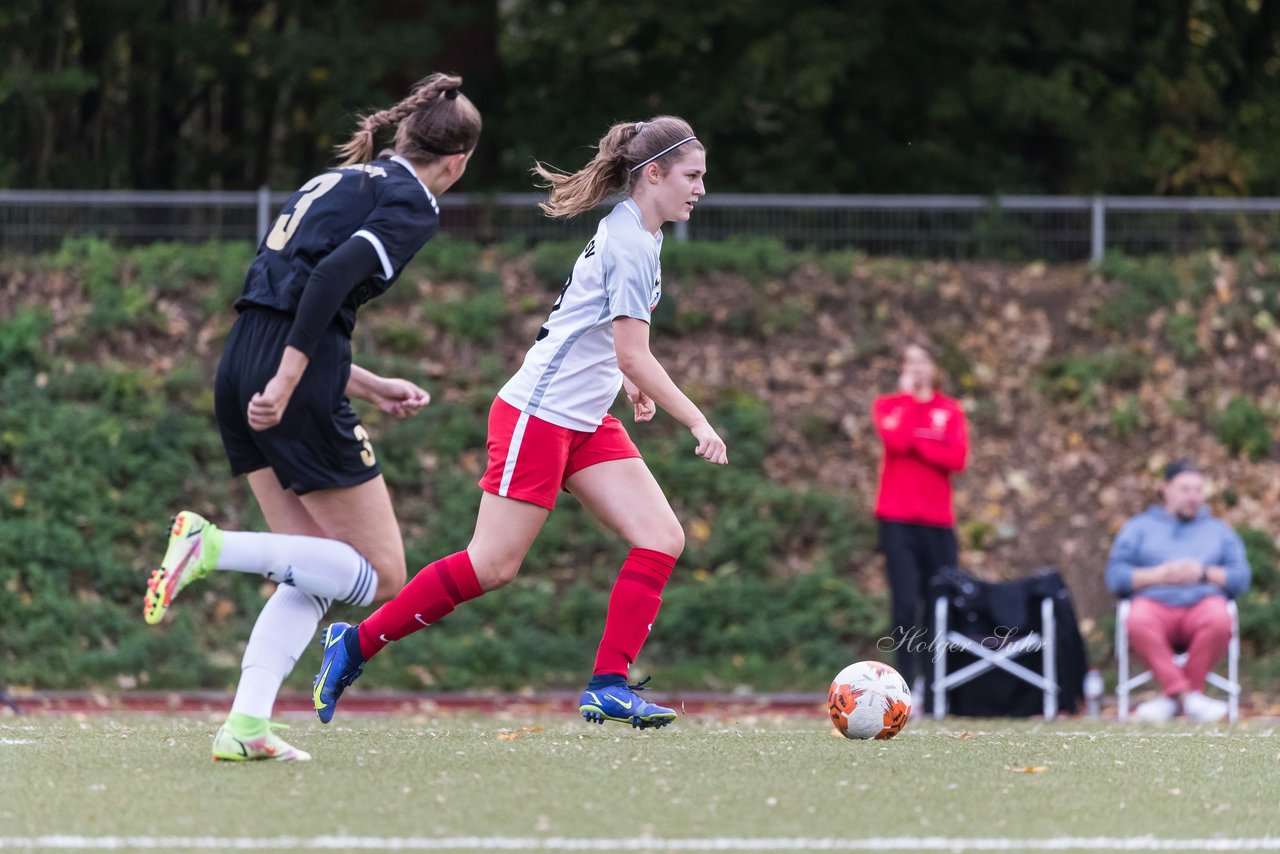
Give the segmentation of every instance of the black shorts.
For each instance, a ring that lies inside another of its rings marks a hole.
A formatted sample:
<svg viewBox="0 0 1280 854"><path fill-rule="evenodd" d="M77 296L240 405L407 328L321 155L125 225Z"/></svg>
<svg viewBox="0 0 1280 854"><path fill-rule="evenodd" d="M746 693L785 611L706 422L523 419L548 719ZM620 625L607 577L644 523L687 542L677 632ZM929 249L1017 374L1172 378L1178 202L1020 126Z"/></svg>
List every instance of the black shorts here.
<svg viewBox="0 0 1280 854"><path fill-rule="evenodd" d="M247 407L254 394L261 392L277 370L293 320L292 316L267 309L248 308L237 318L228 338L215 381L215 412L233 475L244 474L270 466L282 487L301 495L316 490L355 486L381 474L367 434L345 393L351 367L351 341L341 330L331 327L325 333L288 404L281 423L265 431L254 431L247 422Z"/></svg>

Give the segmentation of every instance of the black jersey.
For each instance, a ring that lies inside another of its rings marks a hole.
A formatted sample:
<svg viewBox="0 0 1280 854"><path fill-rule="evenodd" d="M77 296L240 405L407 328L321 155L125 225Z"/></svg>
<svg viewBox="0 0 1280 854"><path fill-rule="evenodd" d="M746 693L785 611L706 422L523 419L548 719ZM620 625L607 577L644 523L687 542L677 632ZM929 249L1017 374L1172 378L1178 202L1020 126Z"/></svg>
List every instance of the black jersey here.
<svg viewBox="0 0 1280 854"><path fill-rule="evenodd" d="M408 161L398 155L360 165L333 169L310 180L290 197L261 245L247 275L243 293L234 305L238 311L250 306L262 306L295 315L308 280L318 263L353 236L365 239L374 247L383 270L350 290L333 321L349 336L355 325L357 307L386 291L417 252L438 229L439 211L436 199L416 175Z"/></svg>

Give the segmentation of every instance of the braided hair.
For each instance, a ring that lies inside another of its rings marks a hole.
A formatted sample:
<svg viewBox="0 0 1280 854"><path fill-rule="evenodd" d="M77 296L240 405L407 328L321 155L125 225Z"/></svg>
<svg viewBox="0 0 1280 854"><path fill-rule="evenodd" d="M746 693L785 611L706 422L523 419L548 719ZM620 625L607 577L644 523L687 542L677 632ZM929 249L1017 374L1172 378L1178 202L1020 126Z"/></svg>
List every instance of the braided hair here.
<svg viewBox="0 0 1280 854"><path fill-rule="evenodd" d="M344 159L340 165L345 166L366 162L372 159L376 146L376 134L384 128L396 126L394 152L415 163L430 163L443 156L466 153L475 147L482 125L480 113L471 101L458 90L463 81L460 76L434 72L416 84L408 96L393 106L362 117L358 129L348 141L337 148L337 154Z"/></svg>

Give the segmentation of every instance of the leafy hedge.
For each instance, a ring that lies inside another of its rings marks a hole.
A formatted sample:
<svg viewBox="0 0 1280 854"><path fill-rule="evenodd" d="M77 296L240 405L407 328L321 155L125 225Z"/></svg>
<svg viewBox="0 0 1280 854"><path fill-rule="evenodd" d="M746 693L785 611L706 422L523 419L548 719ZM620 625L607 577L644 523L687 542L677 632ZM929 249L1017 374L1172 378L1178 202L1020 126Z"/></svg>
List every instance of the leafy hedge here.
<svg viewBox="0 0 1280 854"><path fill-rule="evenodd" d="M123 251L101 241L76 240L56 254L7 262L0 274L70 280L70 299L85 306L58 319L45 306L19 302L0 322L0 625L7 627L0 651L0 683L57 689L90 687L221 688L234 684L243 643L270 585L227 572L189 589L161 628L146 627L139 611L146 576L161 552L169 517L189 506L230 527L263 527L245 484L229 479L212 413L211 379L249 254L243 245L153 246ZM772 440L768 413L748 394L728 387L702 402L734 438L735 465L722 470L693 457L687 432L668 418L632 432L690 530L689 543L643 663L662 670L664 687L752 686L813 689L883 632L884 608L836 575L854 552L870 548L864 515L841 496L772 483L758 466ZM487 407L509 364L472 346L493 341L510 321L489 259L474 245L441 239L415 263L414 276L468 287L416 305L412 286L397 289L398 311L372 312L357 331L361 360L380 370L419 373L415 357L451 358L449 387L420 418L401 423L365 411L405 532L411 568L464 546L474 520ZM374 662L366 681L370 687L507 688L578 685L591 666L609 587L626 549L566 497L511 586L462 609L425 635ZM309 651L289 684L304 687L316 655ZM194 352L192 331L211 328L206 356ZM802 575L780 566L781 555L803 559Z"/></svg>
<svg viewBox="0 0 1280 854"><path fill-rule="evenodd" d="M229 479L212 414L211 378L252 248L242 244L154 245L125 251L98 240L72 240L57 253L0 262L0 626L0 684L53 688L116 687L224 688L234 684L243 643L270 585L228 572L192 588L160 628L145 627L138 612L146 574L160 554L169 516L186 505L232 528L262 529L262 520L243 483ZM886 603L852 585L849 569L870 559L874 533L865 507L809 483L771 481L761 463L788 441L809 443L803 454L846 441L830 411L791 411L786 431L750 389L728 385L694 394L731 438L734 466L712 468L693 456L687 432L667 417L631 431L686 526L688 545L641 665L661 672L664 687L812 690L853 657L870 655L886 628ZM464 546L473 526L489 402L516 358L502 345L528 337L527 317L545 309L537 294L510 299L512 276L536 283L550 304L581 242L483 247L441 236L356 330L361 363L381 372L432 377L433 405L415 420L394 423L364 411L404 529L411 569ZM1268 339L1280 314L1280 258L1243 256L1233 259L1242 300L1204 300L1221 259L1109 258L1096 269L1108 298L1095 309L1086 339L1046 355L1035 368L1033 390L1058 418L1090 418L1117 444L1137 440L1151 423L1150 379L1164 357L1187 365L1213 356L1227 335L1251 346ZM606 596L626 548L567 497L552 516L514 585L468 606L369 667L369 686L469 689L575 686L587 672L602 625ZM767 241L671 244L663 254L666 275L710 278L735 289L718 316L681 288L665 297L654 324L665 335L751 345L794 330L816 303L862 285L861 276L918 285L930 272L902 259L870 259L848 252L815 255ZM1235 455L1268 459L1276 404L1242 387L1199 408L1203 431ZM1241 604L1242 631L1249 648L1263 651L1280 643L1280 578L1272 532L1242 529L1255 571L1254 588ZM859 357L888 358L877 301L859 335ZM974 517L961 526L968 547L983 549L996 528ZM835 285L822 297L778 286L820 275ZM316 661L311 649L289 683L303 689ZM360 617L359 610L343 607L334 616Z"/></svg>

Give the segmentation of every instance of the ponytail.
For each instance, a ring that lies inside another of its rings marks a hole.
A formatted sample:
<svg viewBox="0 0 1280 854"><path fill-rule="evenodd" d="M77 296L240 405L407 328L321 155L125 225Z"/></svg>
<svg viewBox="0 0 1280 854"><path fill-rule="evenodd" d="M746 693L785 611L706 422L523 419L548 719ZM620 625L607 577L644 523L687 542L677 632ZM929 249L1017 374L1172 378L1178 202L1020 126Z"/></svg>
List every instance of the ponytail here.
<svg viewBox="0 0 1280 854"><path fill-rule="evenodd" d="M397 126L395 152L416 163L428 163L440 157L468 152L474 148L479 136L482 124L479 112L467 97L458 91L463 82L460 76L435 73L418 82L408 96L391 107L362 117L358 129L347 142L337 147L336 152L343 159L339 166L347 166L367 162L374 157L377 132L390 126Z"/></svg>
<svg viewBox="0 0 1280 854"><path fill-rule="evenodd" d="M664 171L688 144L702 149L688 123L678 117L662 116L643 122L614 124L597 145L597 153L583 168L574 173L566 173L536 160L531 171L544 181L538 185L549 189L549 199L538 206L550 217L570 217L594 208L610 196L630 189L636 169L655 161Z"/></svg>
<svg viewBox="0 0 1280 854"><path fill-rule="evenodd" d="M638 136L637 123L614 124L598 144L596 154L589 163L577 172L570 175L536 161L532 171L547 183L540 185L550 189L549 200L538 205L546 214L553 217L572 216L595 207L603 200L627 187L631 178L626 156L627 146Z"/></svg>
<svg viewBox="0 0 1280 854"><path fill-rule="evenodd" d="M336 151L339 156L344 158L339 166L347 166L366 162L372 159L376 141L376 132L385 125L375 122L375 116L362 117L360 127L347 142L337 147Z"/></svg>

